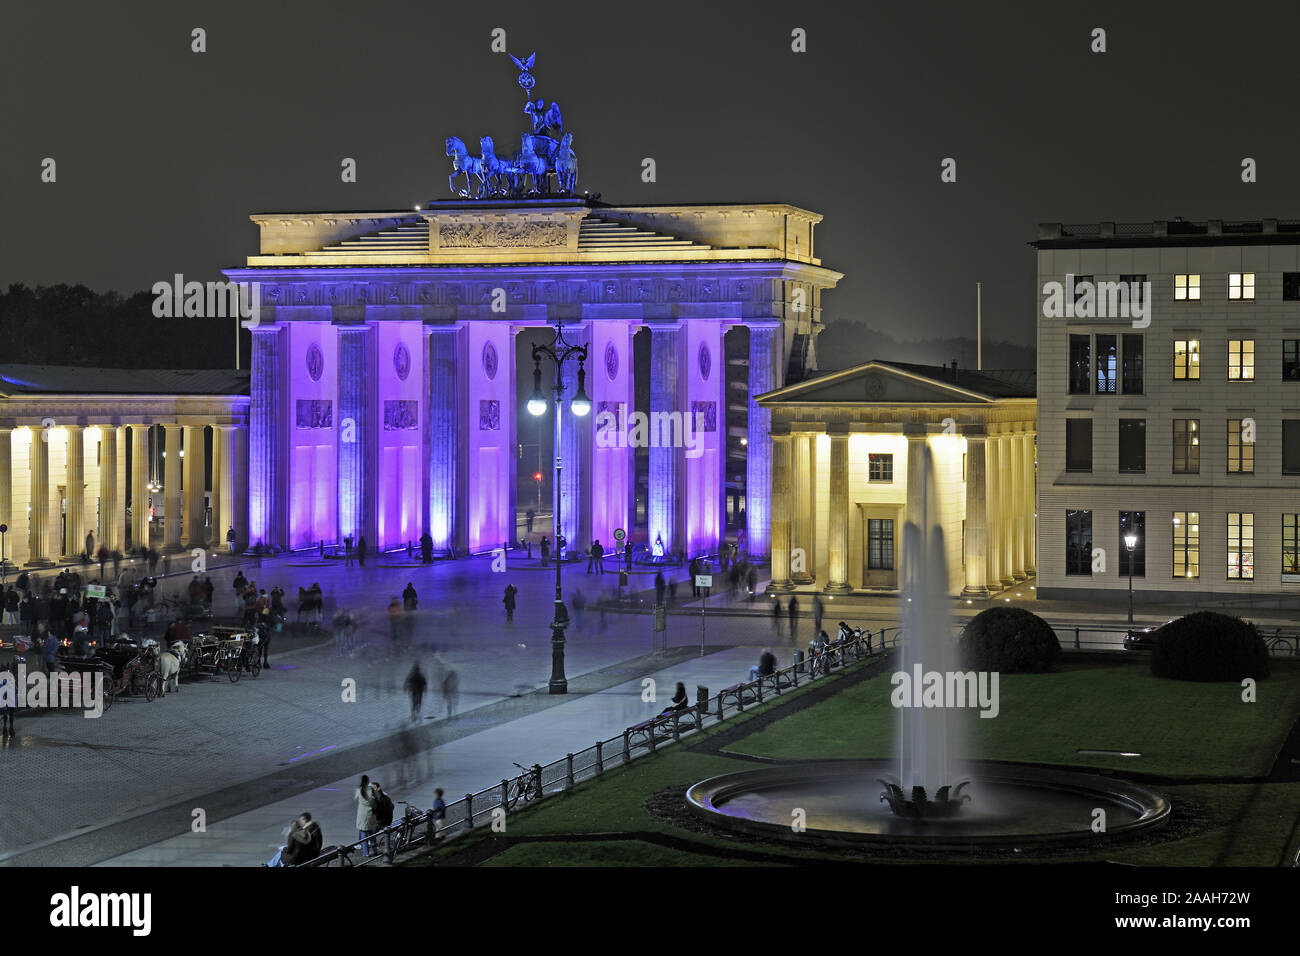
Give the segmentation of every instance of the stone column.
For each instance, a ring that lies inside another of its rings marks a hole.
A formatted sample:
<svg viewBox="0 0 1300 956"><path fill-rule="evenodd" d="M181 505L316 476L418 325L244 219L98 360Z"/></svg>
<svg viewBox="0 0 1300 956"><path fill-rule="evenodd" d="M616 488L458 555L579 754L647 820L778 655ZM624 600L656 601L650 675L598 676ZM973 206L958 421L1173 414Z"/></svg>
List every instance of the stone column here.
<svg viewBox="0 0 1300 956"><path fill-rule="evenodd" d="M1023 464L1024 485L1026 489L1025 506L1024 546L1025 562L1024 568L1027 576L1036 576L1035 548L1036 544L1036 473L1035 462L1036 452L1033 432L1022 437L1024 453Z"/></svg>
<svg viewBox="0 0 1300 956"><path fill-rule="evenodd" d="M791 506L792 580L797 584L808 584L814 581L816 568L815 521L816 517L815 498L815 459L816 437L808 434L792 435L792 502ZM794 558L796 548L802 552L802 565Z"/></svg>
<svg viewBox="0 0 1300 956"><path fill-rule="evenodd" d="M85 480L84 476L85 434L83 427L79 425L66 426L67 443L65 475L65 528L63 554L74 556L84 551L85 527Z"/></svg>
<svg viewBox="0 0 1300 956"><path fill-rule="evenodd" d="M986 499L987 488L986 471L986 438L982 435L967 435L965 498L966 502L965 565L965 585L962 593L963 597L980 598L988 597L988 533Z"/></svg>
<svg viewBox="0 0 1300 956"><path fill-rule="evenodd" d="M206 456L203 426L188 425L183 428L184 452L183 463L184 520L185 524L185 547L205 549L207 543L205 479Z"/></svg>
<svg viewBox="0 0 1300 956"><path fill-rule="evenodd" d="M771 574L770 589L780 591L788 591L793 587L790 575L791 451L791 437L786 426L779 431L780 426L773 423L771 437L771 487L769 497L772 511L771 526Z"/></svg>
<svg viewBox="0 0 1300 956"><path fill-rule="evenodd" d="M235 551L241 553L249 548L249 504L248 493L250 476L249 471L249 430L247 426L240 424L233 429L234 473L232 498L233 504L234 526L236 532Z"/></svg>
<svg viewBox="0 0 1300 956"><path fill-rule="evenodd" d="M927 448L927 437L922 426L910 426L904 425L904 432L907 442L905 523L916 525L924 537L929 537L929 524L933 524L935 520L933 516L927 513L931 505L926 499L925 464L925 455ZM908 560L904 554L904 564Z"/></svg>
<svg viewBox="0 0 1300 956"><path fill-rule="evenodd" d="M108 546L110 550L123 550L126 540L125 523L126 459L126 435L125 426L102 426L101 436L105 447L111 446L111 452L101 453L101 467L107 459L112 471L113 477L112 481L113 495L108 512L110 519L108 525Z"/></svg>
<svg viewBox="0 0 1300 956"><path fill-rule="evenodd" d="M831 426L830 435L828 540L828 580L826 590L835 594L850 591L848 574L849 528L849 457L848 453L849 437L846 426Z"/></svg>
<svg viewBox="0 0 1300 956"><path fill-rule="evenodd" d="M990 592L1002 590L1002 546L1001 511L999 504L1000 487L1003 477L1000 467L1000 459L998 439L994 436L989 436L986 441L987 460L986 467L985 502L987 534L987 584Z"/></svg>
<svg viewBox="0 0 1300 956"><path fill-rule="evenodd" d="M661 436L655 433L666 430L655 427L657 422L669 422L673 413L681 416L680 357L682 332L678 323L651 326L650 401L648 543L653 553L657 539L662 538L666 555L686 546L681 517L683 489L679 486L683 475L683 449L658 440Z"/></svg>
<svg viewBox="0 0 1300 956"><path fill-rule="evenodd" d="M5 561L12 561L14 556L15 528L13 522L12 443L12 428L2 427L0 431L0 524L6 525L7 531L4 535L3 554L0 558Z"/></svg>
<svg viewBox="0 0 1300 956"><path fill-rule="evenodd" d="M134 424L130 426L131 438L131 471L130 498L131 514L129 548L148 547L149 509L148 481L149 475L149 425ZM101 490L105 481L101 470ZM107 441L107 433L103 432L104 437L103 441Z"/></svg>
<svg viewBox="0 0 1300 956"><path fill-rule="evenodd" d="M461 412L464 404L464 330L458 327L440 328L431 329L429 336L429 367L428 434L430 469L429 492L430 533L435 550L464 549L466 545L465 503L463 499L462 460L464 440L460 430L467 417Z"/></svg>
<svg viewBox="0 0 1300 956"><path fill-rule="evenodd" d="M164 439L164 478L163 482L164 514L164 549L170 551L179 550L182 542L182 459L179 454L182 442L182 427L178 424L164 424L162 428Z"/></svg>
<svg viewBox="0 0 1300 956"><path fill-rule="evenodd" d="M1014 435L1009 440L1012 467L1011 484L1012 505L1009 530L1012 544L1010 556L1012 575L1017 582L1026 580L1024 543L1026 519L1024 468L1024 444L1021 435Z"/></svg>
<svg viewBox="0 0 1300 956"><path fill-rule="evenodd" d="M594 409L583 416L574 414L572 402L577 392L579 363L575 354L564 363L563 374L564 393L562 406L555 418L555 447L562 462L561 479L556 493L560 495L561 524L558 531L566 537L568 554L585 551L592 543L590 498L591 454L594 443L592 424L596 413ZM585 323L565 324L565 339L571 345L591 345L590 327ZM593 389L592 381L596 367L595 358L589 354L590 362L584 363L585 393L590 400ZM548 370L544 362L543 369L543 383L545 388ZM608 552L614 547L607 539L603 545Z"/></svg>
<svg viewBox="0 0 1300 956"><path fill-rule="evenodd" d="M118 481L119 473L117 455L116 426L106 424L101 426L100 451L100 491L99 526L97 530L98 545L109 550L120 547L120 541L115 539L116 521L117 512L122 509L121 492Z"/></svg>
<svg viewBox="0 0 1300 956"><path fill-rule="evenodd" d="M289 400L289 377L285 368L284 330L264 325L253 330L249 440L249 482L248 491L250 534L254 544L287 546L288 540L286 436L286 404ZM376 543L370 542L373 551Z"/></svg>
<svg viewBox="0 0 1300 956"><path fill-rule="evenodd" d="M374 330L366 325L340 327L338 331L339 358L338 371L339 430L338 435L338 536L340 542L350 536L355 547L361 536L366 536L368 548L376 539L368 532L374 489L371 461L375 458L372 390L376 380Z"/></svg>
<svg viewBox="0 0 1300 956"><path fill-rule="evenodd" d="M49 558L50 549L49 528L50 506L49 471L49 447L48 434L43 435L41 427L33 427L30 448L31 478L30 509L30 557L27 564L37 566L48 566L51 562Z"/></svg>
<svg viewBox="0 0 1300 956"><path fill-rule="evenodd" d="M781 340L780 324L758 326L750 324L746 461L746 529L748 552L751 562L765 561L770 555L770 517L771 457L772 453L770 429L771 413L755 401L756 397L779 387L777 351Z"/></svg>
<svg viewBox="0 0 1300 956"><path fill-rule="evenodd" d="M1000 436L997 440L999 465L997 490L998 496L1000 571L1000 581L1003 587L1011 587L1015 582L1013 560L1014 518L1014 500L1012 490L1012 484L1015 472L1012 451L1012 439L1008 436Z"/></svg>

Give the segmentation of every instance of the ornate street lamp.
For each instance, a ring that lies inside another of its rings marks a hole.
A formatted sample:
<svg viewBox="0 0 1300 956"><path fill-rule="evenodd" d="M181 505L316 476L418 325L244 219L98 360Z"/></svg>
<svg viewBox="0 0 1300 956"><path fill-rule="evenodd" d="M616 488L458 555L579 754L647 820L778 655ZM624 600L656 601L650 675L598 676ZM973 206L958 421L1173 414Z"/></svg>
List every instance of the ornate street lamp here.
<svg viewBox="0 0 1300 956"><path fill-rule="evenodd" d="M1133 625L1133 584L1134 562L1134 553L1138 540L1138 536L1134 532L1130 532L1124 535L1124 542L1128 553L1129 589L1128 623Z"/></svg>
<svg viewBox="0 0 1300 956"><path fill-rule="evenodd" d="M549 693L554 694L568 693L564 666L565 632L569 619L562 597L562 589L561 508L561 431L563 426L562 411L564 390L563 377L563 363L573 355L578 358L577 389L570 403L573 413L580 418L590 413L591 403L585 392L585 361L587 357L587 346L569 344L563 337L562 323L557 321L555 335L551 344L534 346L532 352L534 363L534 391L527 403L529 414L541 416L547 410L547 401L541 385L541 357L548 356L554 365L553 399L556 411L553 529L556 545L556 571L553 621L549 624L552 634L552 673L549 683Z"/></svg>

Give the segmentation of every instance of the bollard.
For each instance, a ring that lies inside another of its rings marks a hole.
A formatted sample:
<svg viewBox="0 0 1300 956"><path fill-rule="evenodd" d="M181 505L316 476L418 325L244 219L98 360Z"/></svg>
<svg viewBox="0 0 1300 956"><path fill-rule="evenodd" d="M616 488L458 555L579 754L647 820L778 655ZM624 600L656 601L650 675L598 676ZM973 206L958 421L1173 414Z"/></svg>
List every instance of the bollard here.
<svg viewBox="0 0 1300 956"><path fill-rule="evenodd" d="M625 729L623 736L623 760L625 764L630 761L630 729Z"/></svg>
<svg viewBox="0 0 1300 956"><path fill-rule="evenodd" d="M703 718L707 716L709 708L709 692L707 687L701 685L697 685L697 702L696 709L700 719L700 726L703 727Z"/></svg>
<svg viewBox="0 0 1300 956"><path fill-rule="evenodd" d="M575 784L573 763L574 755L570 753L566 755L566 770L565 787L566 791L572 789Z"/></svg>
<svg viewBox="0 0 1300 956"><path fill-rule="evenodd" d="M1074 627L1074 648L1079 650L1080 646L1080 638L1079 634L1080 630L1078 626Z"/></svg>
<svg viewBox="0 0 1300 956"><path fill-rule="evenodd" d="M603 742L598 740L595 746L596 752L596 760L597 774L603 774Z"/></svg>
<svg viewBox="0 0 1300 956"><path fill-rule="evenodd" d="M473 794L465 794L466 814L466 828L472 830L474 826L473 813Z"/></svg>
<svg viewBox="0 0 1300 956"><path fill-rule="evenodd" d="M797 659L788 669L792 683L792 686L797 687L798 685L798 677L799 669Z"/></svg>

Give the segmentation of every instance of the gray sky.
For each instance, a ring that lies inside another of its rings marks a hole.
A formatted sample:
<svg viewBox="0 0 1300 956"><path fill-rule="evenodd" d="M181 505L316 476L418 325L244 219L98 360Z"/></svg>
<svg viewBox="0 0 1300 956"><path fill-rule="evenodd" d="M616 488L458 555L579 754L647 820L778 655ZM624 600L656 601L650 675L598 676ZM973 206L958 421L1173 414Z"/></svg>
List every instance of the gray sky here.
<svg viewBox="0 0 1300 956"><path fill-rule="evenodd" d="M842 6L816 2L462 4L298 2L7 3L0 18L0 95L6 120L0 168L5 214L0 220L0 283L81 282L98 289L138 290L178 272L209 279L255 249L252 211L398 209L448 194L444 137L490 135L513 150L526 123L513 64L490 49L492 28L504 28L511 53L537 52L535 95L560 102L580 160L580 184L612 203L786 201L823 213L817 251L847 278L825 301L828 319L853 316L901 337L972 333L975 281L983 280L987 336L1033 342L1033 240L1036 222L1297 216L1294 45L1300 14L1291 3L903 3ZM1239 164L1246 155L1259 161L1259 183L1241 184ZM190 30L205 27L208 53L190 53ZM358 183L340 182L342 158L358 160ZM1107 53L1090 53L1091 29L1107 29ZM957 183L940 183L940 161L957 159ZM39 182L44 157L57 160L57 183ZM807 30L807 53L791 52L791 29ZM639 179L644 157L656 159L657 183Z"/></svg>

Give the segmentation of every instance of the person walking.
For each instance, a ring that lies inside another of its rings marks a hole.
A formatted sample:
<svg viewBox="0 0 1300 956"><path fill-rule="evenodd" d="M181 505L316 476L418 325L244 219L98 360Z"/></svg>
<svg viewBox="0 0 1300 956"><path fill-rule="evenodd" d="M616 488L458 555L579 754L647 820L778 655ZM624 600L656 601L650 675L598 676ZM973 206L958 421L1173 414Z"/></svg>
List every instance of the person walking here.
<svg viewBox="0 0 1300 956"><path fill-rule="evenodd" d="M357 805L356 818L356 826L358 830L358 839L362 841L363 856L368 857L375 851L371 835L378 829L375 811L375 795L368 775L362 775L358 789L354 793L354 801Z"/></svg>
<svg viewBox="0 0 1300 956"><path fill-rule="evenodd" d="M441 684L448 719L454 716L455 710L458 703L458 695L459 683L457 671L450 667L445 667Z"/></svg>
<svg viewBox="0 0 1300 956"><path fill-rule="evenodd" d="M598 575L603 575L604 571L603 564L604 549L599 540L595 540L592 546L592 554L594 562L595 572Z"/></svg>
<svg viewBox="0 0 1300 956"><path fill-rule="evenodd" d="M662 606L664 602L667 585L661 570L657 570L655 578L656 606Z"/></svg>
<svg viewBox="0 0 1300 956"><path fill-rule="evenodd" d="M693 598L700 598L700 590L695 581L696 577L700 572L700 564L698 558L692 558L688 567L688 573L691 579L692 593Z"/></svg>
<svg viewBox="0 0 1300 956"><path fill-rule="evenodd" d="M269 654L274 628L269 620L259 622L256 629L258 644L255 650L255 654L260 654L262 668L269 668Z"/></svg>
<svg viewBox="0 0 1300 956"><path fill-rule="evenodd" d="M411 699L411 721L418 721L422 714L422 699L428 682L416 661L407 676L404 687Z"/></svg>
<svg viewBox="0 0 1300 956"><path fill-rule="evenodd" d="M773 626L775 636L779 638L781 634L782 608L781 602L778 596L774 601L772 613Z"/></svg>
<svg viewBox="0 0 1300 956"><path fill-rule="evenodd" d="M361 535L358 540L357 549L357 558L359 566L364 568L367 550L367 544L365 536Z"/></svg>
<svg viewBox="0 0 1300 956"><path fill-rule="evenodd" d="M391 600L387 609L387 613L390 625L390 637L392 642L396 643L400 635L400 622L403 612L402 602L398 597L394 596Z"/></svg>
<svg viewBox="0 0 1300 956"><path fill-rule="evenodd" d="M798 605L797 598L792 594L788 608L790 639L794 643L797 639L797 631Z"/></svg>
<svg viewBox="0 0 1300 956"><path fill-rule="evenodd" d="M403 604L403 609L408 612L415 611L418 605L418 596L412 582L408 583L402 594Z"/></svg>
<svg viewBox="0 0 1300 956"><path fill-rule="evenodd" d="M541 566L546 568L549 564L550 544L548 537L543 535L540 542Z"/></svg>
<svg viewBox="0 0 1300 956"><path fill-rule="evenodd" d="M446 804L443 798L444 792L442 788L435 788L434 795L434 800L430 811L433 827L434 839L438 839L437 833L442 829L445 824L446 814Z"/></svg>
<svg viewBox="0 0 1300 956"><path fill-rule="evenodd" d="M344 539L345 561L345 567L352 568L354 561L354 543L351 535L346 535Z"/></svg>
<svg viewBox="0 0 1300 956"><path fill-rule="evenodd" d="M0 739L5 739L16 736L14 719L17 707L17 689L14 676L8 671L0 671Z"/></svg>
<svg viewBox="0 0 1300 956"><path fill-rule="evenodd" d="M812 603L814 622L814 631L821 631L822 627L824 612L824 607L819 595L814 594Z"/></svg>
<svg viewBox="0 0 1300 956"><path fill-rule="evenodd" d="M517 589L513 584L508 583L504 591L503 602L507 622L513 622L513 615L516 608L516 601Z"/></svg>

